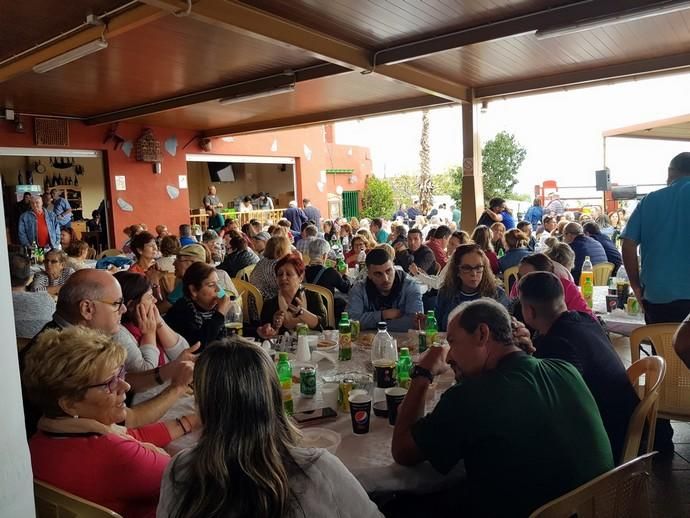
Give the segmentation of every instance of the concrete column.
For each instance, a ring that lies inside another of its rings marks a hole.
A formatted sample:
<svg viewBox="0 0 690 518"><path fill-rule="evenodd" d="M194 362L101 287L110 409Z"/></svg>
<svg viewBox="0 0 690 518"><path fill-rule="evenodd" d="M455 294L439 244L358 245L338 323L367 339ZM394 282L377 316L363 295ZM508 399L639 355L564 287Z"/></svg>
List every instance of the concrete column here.
<svg viewBox="0 0 690 518"><path fill-rule="evenodd" d="M463 170L461 216L461 229L471 234L484 208L484 201L482 175L482 161L478 122L480 105L476 103L461 104L462 116L463 160Z"/></svg>

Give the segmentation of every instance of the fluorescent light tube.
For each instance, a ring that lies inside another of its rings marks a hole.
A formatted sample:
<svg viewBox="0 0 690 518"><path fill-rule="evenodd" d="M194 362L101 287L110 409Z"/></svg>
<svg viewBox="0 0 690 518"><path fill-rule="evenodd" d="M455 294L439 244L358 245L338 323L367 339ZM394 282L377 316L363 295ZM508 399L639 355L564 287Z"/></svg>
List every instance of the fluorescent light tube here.
<svg viewBox="0 0 690 518"><path fill-rule="evenodd" d="M253 93L236 95L237 96L220 99L219 102L222 105L227 105L235 103L258 99L287 93L291 93L295 91L295 85L293 84L283 86L269 90Z"/></svg>
<svg viewBox="0 0 690 518"><path fill-rule="evenodd" d="M44 73L79 59L86 56L104 49L108 47L108 42L104 39L98 39L73 49L36 65L33 67L33 71L37 73Z"/></svg>

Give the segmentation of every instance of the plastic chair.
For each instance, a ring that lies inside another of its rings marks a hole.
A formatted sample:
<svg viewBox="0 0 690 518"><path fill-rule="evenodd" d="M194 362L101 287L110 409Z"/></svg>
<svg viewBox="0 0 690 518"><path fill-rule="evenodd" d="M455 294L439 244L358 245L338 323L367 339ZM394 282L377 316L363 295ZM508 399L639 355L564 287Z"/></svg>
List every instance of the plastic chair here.
<svg viewBox="0 0 690 518"><path fill-rule="evenodd" d="M658 417L675 420L690 421L690 371L678 356L672 345L673 337L680 323L664 323L643 326L634 330L630 337L631 351L631 360L635 363L640 357L640 345L643 340L650 340L657 355L661 356L666 362L666 376L661 385L658 406Z"/></svg>
<svg viewBox="0 0 690 518"><path fill-rule="evenodd" d="M263 297L258 289L247 281L243 280L238 277L232 279L233 283L239 292L242 301L243 315L243 321L246 323L251 323L259 321L263 306ZM253 314L255 310L256 314Z"/></svg>
<svg viewBox="0 0 690 518"><path fill-rule="evenodd" d="M236 277L237 278L244 281L249 282L250 276L254 269L256 265L257 264L252 264L238 271Z"/></svg>
<svg viewBox="0 0 690 518"><path fill-rule="evenodd" d="M614 264L607 262L599 263L593 266L594 282L594 286L608 286L608 282L614 268Z"/></svg>
<svg viewBox="0 0 690 518"><path fill-rule="evenodd" d="M328 327L332 329L336 328L335 318L334 301L334 296L332 292L326 288L315 284L303 283L304 289L317 293L321 296L324 301L327 311Z"/></svg>
<svg viewBox="0 0 690 518"><path fill-rule="evenodd" d="M519 268L519 266L514 266L505 270L503 274L503 285L506 295L510 293L512 287L511 282L511 278L514 278L513 283L517 280L517 276Z"/></svg>
<svg viewBox="0 0 690 518"><path fill-rule="evenodd" d="M575 516L582 518L615 518L624 517L645 518L650 516L650 507L648 497L648 489L651 465L651 458L656 452L639 457L597 477L589 482L550 502L540 507L531 514L529 518L561 518Z"/></svg>
<svg viewBox="0 0 690 518"><path fill-rule="evenodd" d="M122 518L121 515L109 509L84 499L41 481L34 480L34 492L36 508L36 516L39 518Z"/></svg>
<svg viewBox="0 0 690 518"><path fill-rule="evenodd" d="M98 258L101 259L105 257L109 257L121 255L122 251L118 249L107 249L100 254Z"/></svg>
<svg viewBox="0 0 690 518"><path fill-rule="evenodd" d="M641 401L635 409L629 421L622 455L620 460L621 464L632 460L638 456L641 441L646 423L648 424L647 448L646 453L651 453L654 442L658 406L659 392L666 373L666 364L663 358L659 356L651 356L638 360L627 369L628 378L641 397ZM644 374L644 385L640 387L639 380Z"/></svg>

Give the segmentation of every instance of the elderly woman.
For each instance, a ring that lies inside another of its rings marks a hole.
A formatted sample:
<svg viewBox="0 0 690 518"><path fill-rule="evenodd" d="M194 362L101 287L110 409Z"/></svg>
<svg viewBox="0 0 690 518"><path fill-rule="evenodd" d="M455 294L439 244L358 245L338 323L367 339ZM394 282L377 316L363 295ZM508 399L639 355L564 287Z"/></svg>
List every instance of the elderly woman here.
<svg viewBox="0 0 690 518"><path fill-rule="evenodd" d="M437 290L441 287L442 282L446 275L450 262L448 262L437 275L430 275L419 269L414 263L410 267L410 274L414 276L416 280L428 286L429 288ZM456 249L461 245L467 244L471 242L470 236L465 231L454 231L451 235L446 248L447 257L451 257Z"/></svg>
<svg viewBox="0 0 690 518"><path fill-rule="evenodd" d="M67 257L67 265L76 271L81 269L88 268L85 262L89 254L90 249L88 244L85 241L77 240L70 243L70 244L65 250Z"/></svg>
<svg viewBox="0 0 690 518"><path fill-rule="evenodd" d="M156 238L150 232L144 231L133 237L130 243L130 247L135 257L135 263L128 270L134 273L145 274L155 263L156 258L158 254L158 248L156 244Z"/></svg>
<svg viewBox="0 0 690 518"><path fill-rule="evenodd" d="M186 339L188 343L194 344L199 341L202 348L212 341L222 338L224 331L225 316L229 310L231 302L230 297L221 286L215 268L203 262L195 262L187 268L182 279L183 291L183 297L179 299L165 315L165 322L176 332Z"/></svg>
<svg viewBox="0 0 690 518"><path fill-rule="evenodd" d="M265 300L273 298L278 294L278 285L275 273L275 266L278 260L289 254L291 250L290 242L287 237L282 235L272 237L267 241L263 255L250 275L250 281L259 291Z"/></svg>
<svg viewBox="0 0 690 518"><path fill-rule="evenodd" d="M391 224L391 233L388 238L389 244L395 248L397 244L401 244L407 247L407 234L408 234L406 226L401 223L395 222Z"/></svg>
<svg viewBox="0 0 690 518"><path fill-rule="evenodd" d="M177 455L164 474L157 517L193 518L211 516L314 517L333 516L335 508L340 518L377 518L382 516L359 483L337 458L323 449L298 448L299 433L287 417L283 408L280 385L273 362L260 347L237 340L213 343L199 359L195 367L194 390L203 429L198 445Z"/></svg>
<svg viewBox="0 0 690 518"><path fill-rule="evenodd" d="M160 241L160 250L161 256L156 261L156 269L162 272L173 273L175 270L174 263L177 253L181 247L179 239L173 235L165 235Z"/></svg>
<svg viewBox="0 0 690 518"><path fill-rule="evenodd" d="M221 263L224 259L226 250L224 243L215 230L209 229L202 234L202 244L203 244L210 249L212 261L215 265Z"/></svg>
<svg viewBox="0 0 690 518"><path fill-rule="evenodd" d="M343 296L338 294L346 294L350 291L351 283L346 272L339 273L335 268L325 266L324 263L331 249L329 243L323 239L319 238L315 238L309 243L307 251L309 259L309 264L305 270L305 282L315 284L327 288L334 294L335 316L337 321L347 305L347 299Z"/></svg>
<svg viewBox="0 0 690 518"><path fill-rule="evenodd" d="M161 478L170 458L160 447L198 426L198 419L193 416L153 424L137 429L129 429L115 425L124 421L127 411L125 399L129 386L125 381L125 350L110 337L102 333L79 326L70 326L62 330L45 330L26 356L23 381L29 399L40 406L44 416L38 421L38 431L29 441L34 478L111 509L124 516L138 518L153 516L158 501Z"/></svg>
<svg viewBox="0 0 690 518"><path fill-rule="evenodd" d="M72 242L77 241L77 234L72 228L66 227L60 230L60 245L63 250L67 249Z"/></svg>
<svg viewBox="0 0 690 518"><path fill-rule="evenodd" d="M523 257L530 255L533 252L527 247L529 240L526 234L517 229L510 229L505 235L506 252L504 256L499 259L499 268L501 272L504 272L510 268L518 265Z"/></svg>
<svg viewBox="0 0 690 518"><path fill-rule="evenodd" d="M45 291L30 292L26 289L33 279L33 275L31 271L29 258L23 255L15 254L10 254L9 259L13 309L14 309L15 330L17 338L31 339L42 329L44 325L51 321L56 308L56 304L52 297Z"/></svg>
<svg viewBox="0 0 690 518"><path fill-rule="evenodd" d="M53 249L45 254L44 264L45 270L36 273L33 281L29 287L30 291L48 291L51 295L56 295L69 277L75 270L71 267L67 265L67 257L65 253L59 250Z"/></svg>
<svg viewBox="0 0 690 518"><path fill-rule="evenodd" d="M491 270L494 274L498 274L500 269L497 256L491 241L491 231L486 225L479 225L474 230L472 234L472 241L480 247L488 259L490 264Z"/></svg>
<svg viewBox="0 0 690 518"><path fill-rule="evenodd" d="M457 247L448 264L448 268L437 298L437 315L439 330L446 331L448 317L451 311L461 303L478 299L484 297L495 299L506 307L509 305L509 301L503 289L497 286L496 280L491 270L488 259L479 244L468 244Z"/></svg>
<svg viewBox="0 0 690 518"><path fill-rule="evenodd" d="M275 265L275 271L278 281L278 295L264 302L260 320L262 325L257 331L262 338L270 337L278 333L294 330L298 324L305 324L312 329L324 328L327 324L327 312L321 296L317 293L305 291L301 285L304 279L305 265L297 252L281 258Z"/></svg>
<svg viewBox="0 0 690 518"><path fill-rule="evenodd" d="M346 253L344 257L347 264L349 268L354 268L358 264L359 260L359 253L363 251L368 254L368 244L364 237L358 234L353 237L352 242L352 247L350 251Z"/></svg>

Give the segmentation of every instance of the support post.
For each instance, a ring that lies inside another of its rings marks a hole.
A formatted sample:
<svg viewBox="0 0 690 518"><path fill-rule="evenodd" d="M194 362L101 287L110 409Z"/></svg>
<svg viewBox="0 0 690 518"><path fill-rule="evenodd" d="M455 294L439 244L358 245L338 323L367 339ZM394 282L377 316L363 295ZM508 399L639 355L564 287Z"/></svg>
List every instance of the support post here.
<svg viewBox="0 0 690 518"><path fill-rule="evenodd" d="M462 114L463 164L461 222L461 229L471 234L484 208L481 146L478 123L480 108L479 104L473 102L461 105Z"/></svg>

